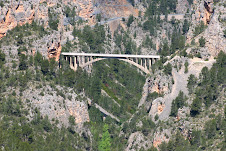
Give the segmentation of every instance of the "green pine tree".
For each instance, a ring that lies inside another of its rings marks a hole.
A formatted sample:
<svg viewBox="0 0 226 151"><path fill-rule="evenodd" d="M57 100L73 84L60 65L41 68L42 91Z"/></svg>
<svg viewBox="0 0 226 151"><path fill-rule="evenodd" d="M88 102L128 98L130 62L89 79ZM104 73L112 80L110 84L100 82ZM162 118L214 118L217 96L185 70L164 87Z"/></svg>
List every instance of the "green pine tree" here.
<svg viewBox="0 0 226 151"><path fill-rule="evenodd" d="M98 149L100 151L110 151L111 149L111 142L110 135L108 131L108 126L106 123L103 128L103 131L102 138L99 144Z"/></svg>

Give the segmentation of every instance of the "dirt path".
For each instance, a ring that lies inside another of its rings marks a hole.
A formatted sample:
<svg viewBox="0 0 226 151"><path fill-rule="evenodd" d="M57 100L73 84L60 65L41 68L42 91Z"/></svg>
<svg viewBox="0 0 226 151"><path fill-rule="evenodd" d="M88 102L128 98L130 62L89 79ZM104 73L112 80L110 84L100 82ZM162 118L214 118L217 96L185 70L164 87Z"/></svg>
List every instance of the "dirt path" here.
<svg viewBox="0 0 226 151"><path fill-rule="evenodd" d="M165 105L165 106L162 112L160 113L159 118L161 120L166 120L170 114L171 110L171 106L172 102L178 95L181 90L185 95L188 95L187 83L188 77L191 75L189 74L194 74L197 78L203 67L208 66L206 67L211 68L213 63L216 61L212 58L211 57L209 61L204 61L198 58L193 58L195 59L191 59L187 62L189 62L189 66L188 68L189 72L185 74L184 71L184 65L182 68L178 73L174 68L172 71L173 78L174 80L174 84L172 88L172 92L171 93L164 96L163 98L163 102Z"/></svg>

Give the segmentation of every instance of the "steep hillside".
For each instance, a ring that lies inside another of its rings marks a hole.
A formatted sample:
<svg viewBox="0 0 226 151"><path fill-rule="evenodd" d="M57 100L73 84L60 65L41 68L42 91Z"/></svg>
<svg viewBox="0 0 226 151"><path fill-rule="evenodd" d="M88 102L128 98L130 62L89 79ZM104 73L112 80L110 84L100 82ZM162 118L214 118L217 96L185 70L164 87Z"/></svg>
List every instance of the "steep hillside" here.
<svg viewBox="0 0 226 151"><path fill-rule="evenodd" d="M1 0L0 5L0 150L98 150L102 151L109 150L133 150L165 151L172 150L216 150L223 151L226 147L225 135L226 131L226 97L225 93L226 53L226 6L224 0L142 0L64 0L19 0ZM88 67L80 68L75 72L60 52L100 53L160 55L160 59L153 61L150 71L151 74L146 74L134 66L114 58L98 61Z"/></svg>

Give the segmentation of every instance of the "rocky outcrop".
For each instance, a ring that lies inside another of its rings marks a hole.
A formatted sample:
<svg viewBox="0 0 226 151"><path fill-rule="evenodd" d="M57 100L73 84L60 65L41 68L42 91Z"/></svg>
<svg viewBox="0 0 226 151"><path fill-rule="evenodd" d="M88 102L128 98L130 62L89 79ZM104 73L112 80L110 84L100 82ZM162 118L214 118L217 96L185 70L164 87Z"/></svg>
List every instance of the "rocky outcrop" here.
<svg viewBox="0 0 226 151"><path fill-rule="evenodd" d="M127 0L116 0L112 1L104 0L100 0L98 8L100 11L104 16L104 17L108 18L123 17L127 17L132 14L132 15L137 16L138 16L138 10L134 8L133 7Z"/></svg>
<svg viewBox="0 0 226 151"><path fill-rule="evenodd" d="M189 4L187 0L178 0L177 3L176 10L177 14L185 14L187 11L188 6L189 8Z"/></svg>
<svg viewBox="0 0 226 151"><path fill-rule="evenodd" d="M0 28L0 39L4 36L6 35L7 31L12 29L16 27L17 25L21 25L20 26L25 24L27 23L31 24L35 17L35 12L31 7L30 5L25 7L24 8L24 4L21 2L17 3L17 5L15 1L15 3L12 3L12 5L7 7L4 9L2 9L1 15Z"/></svg>
<svg viewBox="0 0 226 151"><path fill-rule="evenodd" d="M60 57L62 47L60 43L60 42L56 43L52 43L52 44L48 49L48 57L49 59L54 58L55 58L56 61L58 61Z"/></svg>
<svg viewBox="0 0 226 151"><path fill-rule="evenodd" d="M16 23L14 16L13 18L11 9L9 9L6 14L4 18L0 21L0 38L1 38L6 35L6 33L7 31L12 29L17 26L17 21Z"/></svg>
<svg viewBox="0 0 226 151"><path fill-rule="evenodd" d="M158 148L161 143L164 142L168 142L169 140L169 136L167 139L167 137L165 137L170 135L170 130L166 129L164 129L161 133L160 130L156 131L154 135L153 144L154 147Z"/></svg>
<svg viewBox="0 0 226 151"><path fill-rule="evenodd" d="M153 142L148 141L145 137L141 132L137 132L133 133L129 136L127 148L126 147L125 151L134 151L142 149L140 148L146 149L150 148L152 143Z"/></svg>
<svg viewBox="0 0 226 151"><path fill-rule="evenodd" d="M165 107L165 102L162 97L155 99L152 103L151 109L149 113L150 116L151 114L153 121L154 119L154 118L157 114L159 116L162 112Z"/></svg>
<svg viewBox="0 0 226 151"><path fill-rule="evenodd" d="M57 85L57 90L54 89L49 86L44 87L40 89L36 89L33 85L28 88L31 88L23 92L23 99L28 101L27 102L27 106L31 103L33 107L39 109L42 116L48 116L49 119L53 121L58 120L60 121L60 126L64 126L68 127L70 125L69 121L69 117L72 116L75 118L75 124L80 127L81 127L84 122L89 122L88 105L84 102L85 101L81 102L76 99L77 95L75 92L71 93L72 91L70 90L64 92L65 96L63 95L59 95L57 91L64 91L62 87L58 86ZM30 110L31 118L33 113L33 112L34 111Z"/></svg>
<svg viewBox="0 0 226 151"><path fill-rule="evenodd" d="M166 94L170 92L170 88L172 87L172 80L169 79L171 79L170 76L167 76L163 73L158 71L158 72L157 74L156 72L154 77L153 75L149 81L149 93L157 92L159 94Z"/></svg>
<svg viewBox="0 0 226 151"><path fill-rule="evenodd" d="M69 101L65 104L67 104L68 111L71 116L75 117L75 122L76 124L80 124L85 122L89 122L90 121L89 118L88 110L87 105L83 102L75 101L77 102L71 101Z"/></svg>
<svg viewBox="0 0 226 151"><path fill-rule="evenodd" d="M196 9L195 16L196 21L200 21L201 20L205 23L203 24L208 24L210 22L211 16L212 15L214 11L213 8L213 0L208 0L204 1L200 1L202 2L194 1L194 4L200 4L198 5L194 5L195 9L194 7L195 11Z"/></svg>
<svg viewBox="0 0 226 151"><path fill-rule="evenodd" d="M223 35L224 35L223 30L225 29L224 25L221 24L219 18L221 17L225 17L225 14L226 10L223 5L222 7L220 4L215 4L217 5L213 6L213 2L212 0L208 0L199 2L200 1L196 0L194 3L193 8L192 8L195 12L196 13L192 15L192 19L191 26L188 33L187 34L187 43L190 44L193 39L194 39L197 44L199 43L199 39L203 36L205 38L206 42L205 46L202 51L208 52L211 56L215 57L221 50L225 52L226 52L226 48L225 45L226 41ZM202 20L207 27L204 31L204 32L199 35L195 37L193 35L195 28L199 25Z"/></svg>

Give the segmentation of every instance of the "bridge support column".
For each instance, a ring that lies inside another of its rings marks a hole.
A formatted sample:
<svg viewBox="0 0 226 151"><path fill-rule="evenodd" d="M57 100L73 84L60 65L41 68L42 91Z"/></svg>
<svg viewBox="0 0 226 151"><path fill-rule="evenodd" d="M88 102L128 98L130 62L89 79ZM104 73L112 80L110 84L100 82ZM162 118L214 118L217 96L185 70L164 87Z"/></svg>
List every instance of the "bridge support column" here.
<svg viewBox="0 0 226 151"><path fill-rule="evenodd" d="M149 59L149 70L151 70L151 67L152 63L151 59Z"/></svg>
<svg viewBox="0 0 226 151"><path fill-rule="evenodd" d="M88 65L88 69L91 73L91 65L92 64ZM88 62L90 62L92 57L88 57Z"/></svg>
<svg viewBox="0 0 226 151"><path fill-rule="evenodd" d="M153 65L155 62L155 58L153 58L152 63Z"/></svg>
<svg viewBox="0 0 226 151"><path fill-rule="evenodd" d="M93 57L91 55L90 60L91 61L93 61ZM92 67L92 63L90 66Z"/></svg>
<svg viewBox="0 0 226 151"><path fill-rule="evenodd" d="M84 56L80 57L83 58L81 60L83 61L81 61L82 65L85 63L85 57Z"/></svg>
<svg viewBox="0 0 226 151"><path fill-rule="evenodd" d="M78 64L81 68L81 60L80 56L77 56Z"/></svg>
<svg viewBox="0 0 226 151"><path fill-rule="evenodd" d="M70 68L73 69L73 66L72 57L69 57L69 60Z"/></svg>
<svg viewBox="0 0 226 151"><path fill-rule="evenodd" d="M141 66L143 66L143 59L141 57Z"/></svg>
<svg viewBox="0 0 226 151"><path fill-rule="evenodd" d="M136 58L136 62L138 65L138 58Z"/></svg>
<svg viewBox="0 0 226 151"><path fill-rule="evenodd" d="M147 69L147 62L145 57L144 60L144 68Z"/></svg>
<svg viewBox="0 0 226 151"><path fill-rule="evenodd" d="M77 66L77 60L75 55L74 58L74 71L78 70L77 69L78 64Z"/></svg>

